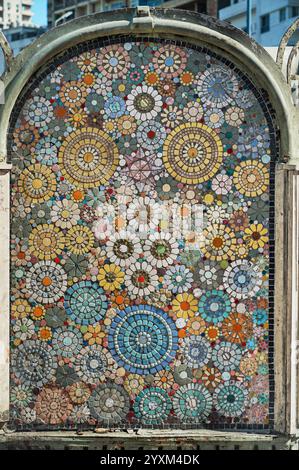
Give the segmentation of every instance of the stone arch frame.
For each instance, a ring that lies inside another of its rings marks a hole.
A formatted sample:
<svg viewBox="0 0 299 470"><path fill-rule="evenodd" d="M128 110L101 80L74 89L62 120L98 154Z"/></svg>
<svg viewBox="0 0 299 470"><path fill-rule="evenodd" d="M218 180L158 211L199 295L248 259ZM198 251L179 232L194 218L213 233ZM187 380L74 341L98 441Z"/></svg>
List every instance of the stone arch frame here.
<svg viewBox="0 0 299 470"><path fill-rule="evenodd" d="M298 281L296 270L296 260L297 252L295 223L298 216L296 206L299 160L296 154L296 138L298 134L298 113L292 103L290 91L279 69L267 53L243 32L227 24L206 16L183 11L155 9L140 7L136 9L128 9L80 18L48 32L23 51L17 58L10 62L10 68L3 78L6 94L6 100L0 111L0 142L1 222L0 241L3 248L0 279L0 295L3 312L0 322L0 387L2 392L0 400L0 422L7 422L9 405L9 295L9 174L11 166L7 158L7 136L11 114L18 98L28 81L44 64L67 49L83 42L104 36L119 35L147 36L160 38L179 39L192 44L206 45L229 59L239 68L252 77L252 81L260 88L265 89L276 115L276 120L280 133L279 161L276 167L276 185L282 190L276 192L276 218L275 237L276 241L275 314L275 352L275 431L290 434L295 433L297 417L294 411L296 407L296 366L289 339L297 340L297 329L298 303L296 296ZM279 293L285 292L284 299Z"/></svg>

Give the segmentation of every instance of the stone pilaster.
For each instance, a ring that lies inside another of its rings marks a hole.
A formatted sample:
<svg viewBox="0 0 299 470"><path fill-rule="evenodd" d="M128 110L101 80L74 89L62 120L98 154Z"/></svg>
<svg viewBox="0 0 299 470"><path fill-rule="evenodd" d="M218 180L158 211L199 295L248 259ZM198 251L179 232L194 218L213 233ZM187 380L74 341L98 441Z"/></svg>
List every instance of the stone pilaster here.
<svg viewBox="0 0 299 470"><path fill-rule="evenodd" d="M11 166L0 162L0 251L0 338L0 424L0 428L9 418L9 257L10 209L10 170Z"/></svg>

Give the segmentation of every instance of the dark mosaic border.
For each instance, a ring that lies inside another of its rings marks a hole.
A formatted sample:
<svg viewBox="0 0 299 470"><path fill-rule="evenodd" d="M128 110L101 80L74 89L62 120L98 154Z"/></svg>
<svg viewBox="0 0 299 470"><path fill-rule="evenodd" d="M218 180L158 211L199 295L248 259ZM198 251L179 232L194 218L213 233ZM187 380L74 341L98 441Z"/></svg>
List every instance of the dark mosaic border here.
<svg viewBox="0 0 299 470"><path fill-rule="evenodd" d="M71 59L77 55L95 48L104 47L111 44L120 44L126 42L155 42L189 48L202 53L208 54L221 62L236 73L252 92L259 103L269 126L271 156L270 167L269 203L269 306L268 308L269 318L268 363L269 367L269 425L220 422L216 424L185 424L179 423L179 429L200 429L230 431L241 431L265 433L274 429L274 394L275 390L274 377L274 297L275 275L275 168L280 156L279 130L277 126L275 113L266 90L256 88L248 74L241 71L234 63L208 48L192 44L185 41L166 39L162 37L156 38L134 35L117 35L84 42L70 48L54 57L51 63L39 69L23 89L11 115L7 139L8 155L8 162L11 162L12 156L13 131L19 115L28 97L34 90L40 81L64 62ZM17 425L17 431L26 431L73 430L74 428L82 430L89 430L94 427L87 425L63 425L57 426L32 424L34 425ZM170 423L160 426L131 424L125 422L116 427L119 429L133 428L156 429L178 429L178 423ZM16 427L12 421L12 427Z"/></svg>

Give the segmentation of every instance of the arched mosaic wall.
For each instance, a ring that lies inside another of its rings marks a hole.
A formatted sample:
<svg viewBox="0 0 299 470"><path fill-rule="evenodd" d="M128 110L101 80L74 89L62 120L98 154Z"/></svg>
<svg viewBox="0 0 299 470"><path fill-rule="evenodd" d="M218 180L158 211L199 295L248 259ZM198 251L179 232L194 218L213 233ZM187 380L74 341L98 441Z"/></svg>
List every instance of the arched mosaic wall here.
<svg viewBox="0 0 299 470"><path fill-rule="evenodd" d="M195 427L269 429L273 423L273 171L276 148L274 129L267 99L235 65L207 49L170 41L119 37L80 45L57 58L33 79L18 102L11 120L10 147L13 169L11 194L11 419L21 428L52 428L106 426ZM203 216L201 231L192 221L182 235L164 218L170 211L174 206L183 223L196 208ZM162 206L168 208L160 220L159 215ZM141 219L141 233L134 230ZM147 218L140 217L145 206Z"/></svg>

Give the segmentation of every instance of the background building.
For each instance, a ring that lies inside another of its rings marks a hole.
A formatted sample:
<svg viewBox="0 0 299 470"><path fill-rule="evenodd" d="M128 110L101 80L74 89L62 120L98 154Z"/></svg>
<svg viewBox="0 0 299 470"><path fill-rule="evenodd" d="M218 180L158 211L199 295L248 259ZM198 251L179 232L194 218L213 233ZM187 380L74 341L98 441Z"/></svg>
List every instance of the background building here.
<svg viewBox="0 0 299 470"><path fill-rule="evenodd" d="M32 26L31 27L27 26L28 27L16 27L3 31L10 44L12 48L15 56L25 47L32 42L39 36L44 33L46 29L42 27Z"/></svg>
<svg viewBox="0 0 299 470"><path fill-rule="evenodd" d="M218 0L167 0L160 5L167 8L177 8L181 9L194 11L200 13L208 14L208 15L217 17L218 9Z"/></svg>
<svg viewBox="0 0 299 470"><path fill-rule="evenodd" d="M32 25L32 0L0 0L0 29L6 29L11 27L28 26Z"/></svg>
<svg viewBox="0 0 299 470"><path fill-rule="evenodd" d="M55 22L58 23L63 22L64 15L69 13L68 19L78 18L77 17L99 12L128 7L135 7L139 5L158 6L170 8L179 8L209 14L213 16L217 16L217 0L170 0L163 2L163 0L92 0L48 0L48 23L49 27L55 27Z"/></svg>
<svg viewBox="0 0 299 470"><path fill-rule="evenodd" d="M143 4L150 6L157 6L161 4L163 0L112 0L108 1L104 0L48 0L48 23L49 27L54 27L56 22L63 22L63 16L70 12L69 19L71 19L95 13L128 7L134 7Z"/></svg>
<svg viewBox="0 0 299 470"><path fill-rule="evenodd" d="M42 27L38 27L33 25L31 26L19 26L10 28L3 31L12 49L15 56L20 53L22 49L23 49L32 42L39 36L45 32L46 28ZM3 72L5 67L4 63L4 59L2 49L0 52L0 76Z"/></svg>
<svg viewBox="0 0 299 470"><path fill-rule="evenodd" d="M278 46L280 40L283 34L299 14L299 0L252 0L252 25L251 29L252 37L263 46ZM220 19L231 23L235 26L246 31L247 21L247 0L229 0L224 2L220 5L219 16ZM293 41L298 40L298 36L294 35Z"/></svg>
<svg viewBox="0 0 299 470"><path fill-rule="evenodd" d="M34 25L32 20L33 12L32 13L33 0L0 0L0 28L4 33L13 50L14 55L17 55L22 49L28 45L45 31L45 29ZM4 60L2 50L0 53L0 73L2 73L4 69ZM35 0L38 1L47 1L45 0Z"/></svg>

